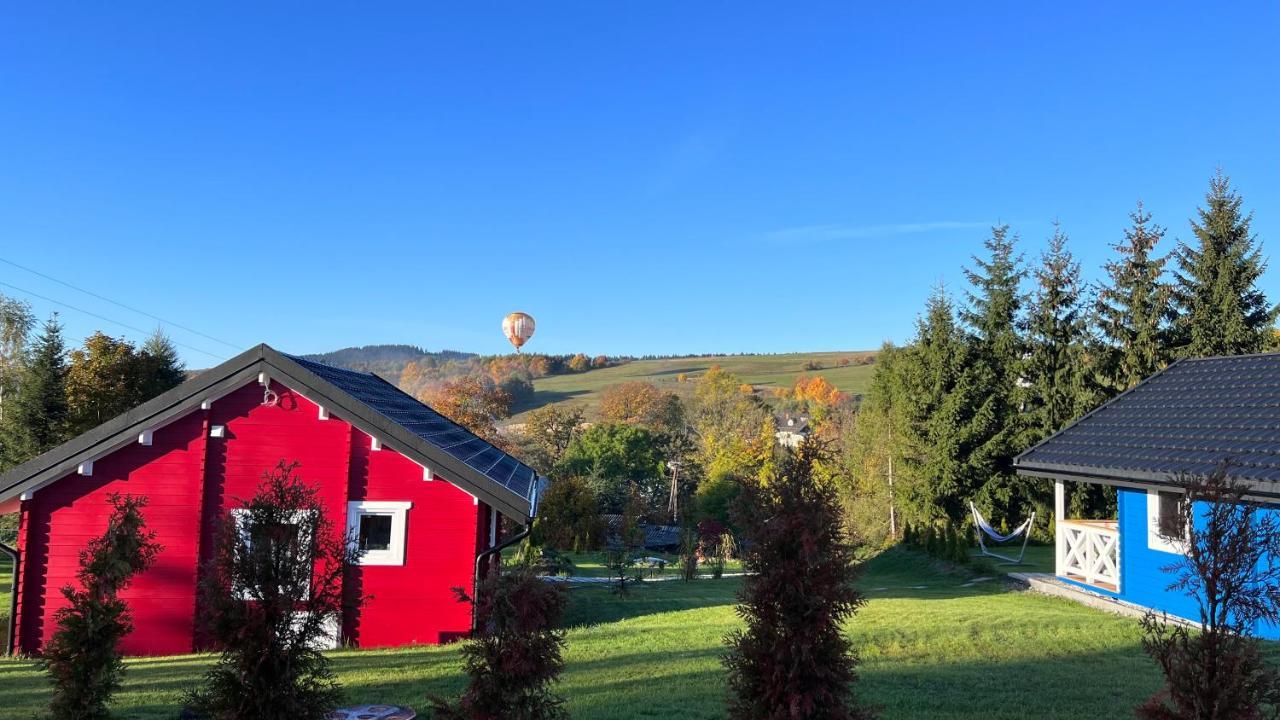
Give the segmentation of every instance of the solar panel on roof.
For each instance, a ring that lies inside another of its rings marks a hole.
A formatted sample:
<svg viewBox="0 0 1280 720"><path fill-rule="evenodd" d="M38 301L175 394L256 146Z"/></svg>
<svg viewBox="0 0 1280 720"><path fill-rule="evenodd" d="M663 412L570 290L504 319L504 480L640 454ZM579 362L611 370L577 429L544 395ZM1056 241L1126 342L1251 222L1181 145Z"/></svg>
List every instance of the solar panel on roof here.
<svg viewBox="0 0 1280 720"><path fill-rule="evenodd" d="M530 497L537 475L533 469L375 375L335 367L293 356L287 357L429 444L472 467L491 482L525 498Z"/></svg>

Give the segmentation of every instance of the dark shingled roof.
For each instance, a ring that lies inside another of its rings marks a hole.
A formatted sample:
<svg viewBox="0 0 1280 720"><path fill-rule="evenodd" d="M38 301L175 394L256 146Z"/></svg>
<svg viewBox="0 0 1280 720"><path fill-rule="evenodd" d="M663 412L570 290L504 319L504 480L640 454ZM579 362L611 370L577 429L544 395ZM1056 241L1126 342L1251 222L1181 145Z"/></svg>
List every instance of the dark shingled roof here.
<svg viewBox="0 0 1280 720"><path fill-rule="evenodd" d="M466 464L494 482L523 497L529 497L538 475L534 470L376 375L339 368L288 354L290 359L327 381L418 437Z"/></svg>
<svg viewBox="0 0 1280 720"><path fill-rule="evenodd" d="M1229 474L1253 485L1260 494L1280 493L1280 465L1280 354L1268 354L1181 360L1085 416L1017 457L1014 463L1021 474L1142 483L1167 483L1181 474L1208 474L1225 461L1230 461Z"/></svg>

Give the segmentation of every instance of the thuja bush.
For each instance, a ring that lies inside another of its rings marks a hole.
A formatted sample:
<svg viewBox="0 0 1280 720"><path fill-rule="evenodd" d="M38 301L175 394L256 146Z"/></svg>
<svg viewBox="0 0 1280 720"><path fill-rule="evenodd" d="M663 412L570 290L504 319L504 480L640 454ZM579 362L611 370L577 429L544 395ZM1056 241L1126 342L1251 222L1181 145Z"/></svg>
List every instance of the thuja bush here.
<svg viewBox="0 0 1280 720"><path fill-rule="evenodd" d="M551 690L563 667L564 632L557 628L567 600L560 585L544 582L526 567L507 567L490 574L479 584L474 600L457 588L461 600L476 602L477 635L462 648L465 671L469 679L468 686L456 706L440 698L431 698L436 718L450 720L560 720L568 717L563 700Z"/></svg>
<svg viewBox="0 0 1280 720"><path fill-rule="evenodd" d="M45 647L41 664L52 681L54 691L49 710L54 720L97 720L109 717L107 706L111 696L119 688L124 669L119 643L133 628L127 604L118 597L134 576L148 568L162 548L155 541L155 534L146 530L142 510L146 504L145 498L112 494L108 499L112 507L106 532L92 540L81 554L77 576L81 587L65 586L61 591L68 604L55 613L56 631Z"/></svg>
<svg viewBox="0 0 1280 720"><path fill-rule="evenodd" d="M846 532L833 483L818 480L813 470L823 451L817 443L807 440L766 482L749 484L740 497L735 518L749 542L743 559L745 572L737 610L747 627L728 636L728 716L753 720L848 720L874 717L872 712L858 703L852 691L857 658L842 628L865 600L855 589L854 544Z"/></svg>
<svg viewBox="0 0 1280 720"><path fill-rule="evenodd" d="M699 548L699 536L694 528L687 527L682 530L679 560L679 567L682 579L687 582L695 579L697 575Z"/></svg>
<svg viewBox="0 0 1280 720"><path fill-rule="evenodd" d="M358 603L358 598L344 598L342 579L348 567L360 558L356 545L327 515L315 489L296 474L297 464L282 463L266 473L254 496L220 520L216 533L213 555L202 582L200 615L205 633L221 654L204 677L204 686L188 696L189 707L206 720L321 720L341 701L342 694L322 650L333 644L344 608Z"/></svg>
<svg viewBox="0 0 1280 720"><path fill-rule="evenodd" d="M1180 591L1197 602L1201 629L1196 632L1149 611L1142 620L1143 648L1159 665L1165 679L1164 688L1137 709L1137 716L1146 720L1251 720L1274 717L1280 701L1280 675L1263 660L1260 641L1254 636L1256 624L1280 622L1280 522L1272 512L1259 512L1258 506L1245 502L1246 487L1230 477L1225 464L1207 476L1182 478L1179 483L1185 494L1177 524L1167 532L1185 536L1185 555L1164 570L1177 574L1169 589Z"/></svg>

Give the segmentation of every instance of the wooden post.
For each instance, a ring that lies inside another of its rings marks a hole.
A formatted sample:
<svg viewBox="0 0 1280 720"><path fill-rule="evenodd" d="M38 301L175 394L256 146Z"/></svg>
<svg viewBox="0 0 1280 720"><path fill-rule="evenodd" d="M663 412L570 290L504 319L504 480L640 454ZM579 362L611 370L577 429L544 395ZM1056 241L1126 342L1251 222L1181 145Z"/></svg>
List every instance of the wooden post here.
<svg viewBox="0 0 1280 720"><path fill-rule="evenodd" d="M1065 517L1065 484L1063 480L1057 478L1054 482L1055 541L1055 574L1062 574L1065 564L1066 535L1062 527Z"/></svg>

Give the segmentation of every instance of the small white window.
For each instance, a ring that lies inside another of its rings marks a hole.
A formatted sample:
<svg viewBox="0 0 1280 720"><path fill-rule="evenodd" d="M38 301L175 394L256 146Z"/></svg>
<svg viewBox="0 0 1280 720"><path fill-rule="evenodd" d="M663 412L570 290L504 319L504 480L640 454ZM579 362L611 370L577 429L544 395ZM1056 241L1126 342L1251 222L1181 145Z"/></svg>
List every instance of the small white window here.
<svg viewBox="0 0 1280 720"><path fill-rule="evenodd" d="M309 526L303 522L309 511L297 511L287 524L291 529L279 537L273 538L274 542L282 541L288 544L299 559L310 553L312 541ZM262 537L255 537L255 531L247 526L252 513L249 508L231 508L231 515L241 536L246 551L251 552L255 543L261 541ZM241 588L240 595L246 599L253 599L254 593L248 588ZM305 580L307 587L303 588L304 598L310 597L310 572Z"/></svg>
<svg viewBox="0 0 1280 720"><path fill-rule="evenodd" d="M404 565L407 512L412 503L405 501L353 501L348 503L348 532L363 552L359 563L363 565Z"/></svg>
<svg viewBox="0 0 1280 720"><path fill-rule="evenodd" d="M1148 545L1150 549L1185 555L1188 536L1184 511L1185 496L1179 492L1149 490L1147 495L1148 519Z"/></svg>

